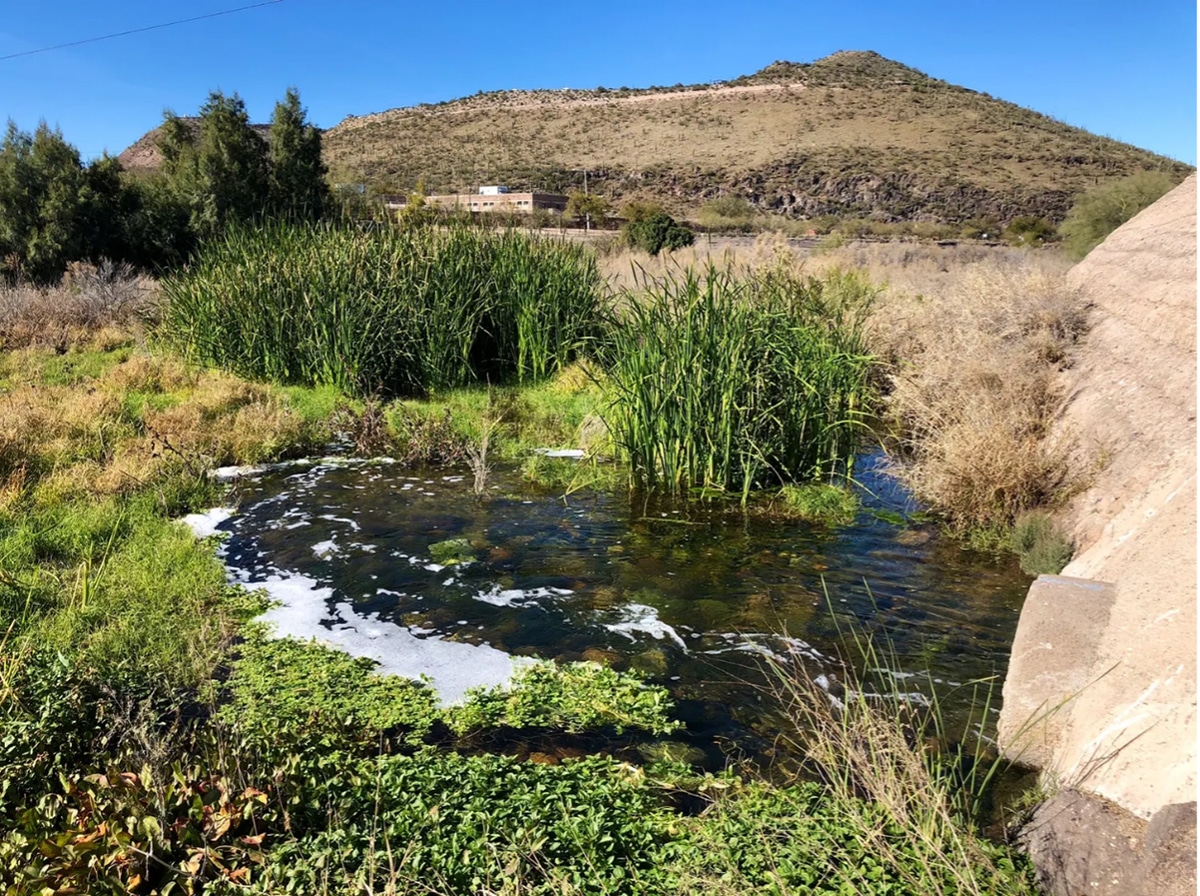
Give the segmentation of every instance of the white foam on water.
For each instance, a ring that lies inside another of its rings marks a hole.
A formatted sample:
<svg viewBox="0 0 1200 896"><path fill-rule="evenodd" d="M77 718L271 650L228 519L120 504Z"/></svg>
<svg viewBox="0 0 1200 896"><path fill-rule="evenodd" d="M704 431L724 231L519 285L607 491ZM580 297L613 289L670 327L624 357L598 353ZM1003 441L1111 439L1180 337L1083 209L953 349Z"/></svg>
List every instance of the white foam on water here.
<svg viewBox="0 0 1200 896"><path fill-rule="evenodd" d="M499 585L494 585L491 589L473 594L474 599L494 606L505 607L525 607L537 604L541 600L574 593L568 589L542 587L531 589L501 589Z"/></svg>
<svg viewBox="0 0 1200 896"><path fill-rule="evenodd" d="M358 522L352 519L340 517L333 514L322 514L319 519L335 522L345 523L350 526L353 531L359 531L361 527Z"/></svg>
<svg viewBox="0 0 1200 896"><path fill-rule="evenodd" d="M218 526L223 522L231 518L234 512L231 508L217 507L204 512L186 515L179 520L182 524L188 527L197 538L203 538L219 534Z"/></svg>
<svg viewBox="0 0 1200 896"><path fill-rule="evenodd" d="M620 608L619 612L622 618L619 622L604 624L606 629L625 636L631 640L636 640L635 633L646 633L659 640L666 638L672 639L687 653L686 644L673 627L661 621L655 608L640 604L627 604Z"/></svg>
<svg viewBox="0 0 1200 896"><path fill-rule="evenodd" d="M249 588L264 590L275 603L261 618L270 625L274 636L305 640L312 639L356 657L366 657L379 664L378 671L416 680L426 678L444 706L463 700L468 689L478 686L494 686L509 681L517 669L534 661L525 658L513 657L493 647L444 640L437 637L417 637L423 630L406 628L370 615L358 614L349 603L339 603L330 611L328 603L334 591L306 576L290 573L274 573L261 582L250 582L235 570L230 570L231 576Z"/></svg>
<svg viewBox="0 0 1200 896"><path fill-rule="evenodd" d="M578 449L564 449L536 448L533 452L549 458L582 459L585 455L585 451Z"/></svg>
<svg viewBox="0 0 1200 896"><path fill-rule="evenodd" d="M728 646L703 651L707 655L720 655L739 652L752 653L783 663L794 660L797 655L816 661L823 661L827 658L808 643L798 638L764 633L721 633L714 635L732 643Z"/></svg>

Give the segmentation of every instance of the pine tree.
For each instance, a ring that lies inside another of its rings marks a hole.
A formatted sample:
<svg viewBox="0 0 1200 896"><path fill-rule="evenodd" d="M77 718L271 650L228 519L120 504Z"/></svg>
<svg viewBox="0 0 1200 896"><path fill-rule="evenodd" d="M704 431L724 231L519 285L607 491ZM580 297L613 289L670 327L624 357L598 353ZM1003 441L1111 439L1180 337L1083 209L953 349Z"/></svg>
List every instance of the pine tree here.
<svg viewBox="0 0 1200 896"><path fill-rule="evenodd" d="M203 237L218 234L231 224L249 221L262 216L267 208L269 189L269 172L267 144L251 126L244 103L236 93L229 97L214 90L200 110L199 120L193 125L168 111L159 142L164 159L163 168L174 191L188 207L192 228Z"/></svg>
<svg viewBox="0 0 1200 896"><path fill-rule="evenodd" d="M330 206L331 196L325 177L327 170L321 159L321 136L319 130L306 121L306 110L301 106L298 90L289 87L283 100L276 104L269 135L270 157L270 206L276 214L298 220L315 219L321 217Z"/></svg>
<svg viewBox="0 0 1200 896"><path fill-rule="evenodd" d="M32 135L21 131L10 121L0 151L0 268L12 275L40 282L51 282L62 273L68 261L84 257L90 248L85 243L89 196L85 171L76 148L65 140L60 131L42 122Z"/></svg>

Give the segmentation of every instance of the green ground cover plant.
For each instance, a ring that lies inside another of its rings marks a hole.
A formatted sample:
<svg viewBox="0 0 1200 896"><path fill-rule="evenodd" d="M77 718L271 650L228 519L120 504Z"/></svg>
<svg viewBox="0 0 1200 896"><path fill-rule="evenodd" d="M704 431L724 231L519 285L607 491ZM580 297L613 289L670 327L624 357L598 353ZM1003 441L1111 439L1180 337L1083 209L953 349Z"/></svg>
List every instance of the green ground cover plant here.
<svg viewBox="0 0 1200 896"><path fill-rule="evenodd" d="M537 663L519 671L509 686L472 691L463 706L451 709L446 716L450 728L459 734L504 727L521 729L534 728L552 729L575 733L610 727L620 734L632 728L660 735L678 730L683 726L671 716L671 703L665 688L648 686L635 675L617 672L595 663L579 663L562 666L551 663Z"/></svg>

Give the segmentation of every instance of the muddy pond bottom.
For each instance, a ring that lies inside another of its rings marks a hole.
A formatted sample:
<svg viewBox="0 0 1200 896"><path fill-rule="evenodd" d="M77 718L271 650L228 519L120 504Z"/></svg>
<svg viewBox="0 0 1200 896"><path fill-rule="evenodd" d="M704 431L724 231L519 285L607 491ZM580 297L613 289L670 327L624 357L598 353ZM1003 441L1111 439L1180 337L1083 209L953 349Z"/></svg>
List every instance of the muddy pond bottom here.
<svg viewBox="0 0 1200 896"><path fill-rule="evenodd" d="M220 550L232 580L266 590L278 604L266 616L280 635L316 639L379 662L384 672L427 678L446 703L461 698L468 687L504 682L528 656L563 661L592 660L640 672L670 689L689 728L689 740L715 765L722 752L763 753L778 722L772 700L763 690L765 656L803 662L815 678L836 676L840 655L854 664L852 639L870 637L888 660L868 672L864 687L899 689L917 703L936 696L947 719L967 719L981 679L993 679L992 709L994 713L1022 598L1029 582L1012 560L964 550L929 527L897 522L917 507L881 470L877 458L867 457L857 467L863 505L853 525L836 528L744 514L737 507L648 503L630 496L581 491L567 496L526 484L512 466L494 469L483 496L474 495L469 471L416 472L384 463L321 463L260 473L237 482L235 513L217 526L228 535Z"/></svg>

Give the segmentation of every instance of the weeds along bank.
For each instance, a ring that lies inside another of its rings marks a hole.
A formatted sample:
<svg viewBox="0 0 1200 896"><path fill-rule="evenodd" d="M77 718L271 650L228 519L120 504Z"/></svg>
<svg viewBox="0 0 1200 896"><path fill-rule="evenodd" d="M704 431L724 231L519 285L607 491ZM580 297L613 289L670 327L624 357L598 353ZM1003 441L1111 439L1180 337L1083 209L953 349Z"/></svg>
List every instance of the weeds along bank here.
<svg viewBox="0 0 1200 896"><path fill-rule="evenodd" d="M605 737L655 738L679 725L662 690L598 667L534 668L511 693L483 693L458 709L442 710L418 683L373 676L366 665L319 647L266 640L252 621L262 602L226 586L216 559L170 518L212 505L215 485L203 474L215 464L259 461L310 452L343 428L367 439L373 432L426 427L428 444L453 450L463 442L415 409L348 401L330 386L267 386L199 367L128 335L129 321L113 313L100 329L76 329L52 346L28 344L7 318L0 374L0 592L7 629L0 647L0 877L13 892L263 892L563 892L1032 893L1025 865L976 835L949 775L913 757L905 815L842 774L848 788L799 783L774 787L739 775L701 776L679 764L632 765L601 755L543 765L494 752L515 732L553 738L565 732L598 732ZM454 399L518 420L531 442L570 431L600 387L576 367L522 393L474 391ZM895 732L913 720L895 705L885 713ZM814 771L832 781L821 753L813 751Z"/></svg>
<svg viewBox="0 0 1200 896"><path fill-rule="evenodd" d="M647 281L614 301L607 295L590 252L575 244L461 227L372 230L280 226L236 233L203 252L191 270L165 281L162 335L185 356L246 375L286 383L333 386L355 395L389 397L440 395L455 388L531 384L586 358L600 391L594 413L602 418L636 485L680 491L696 486L740 491L795 480L817 480L847 473L871 405L870 366L862 331L872 292L865 282L847 276L822 282L781 269L735 275L715 268Z"/></svg>
<svg viewBox="0 0 1200 896"><path fill-rule="evenodd" d="M847 245L827 250L795 249L779 237L763 236L748 247L711 253L701 244L672 258L646 259L620 252L601 259L605 274L623 284L669 275L675 265L703 265L715 261L741 269L791 271L795 277L812 277L836 283L843 270L857 270L878 286L861 327L864 350L872 355L882 385L878 413L885 426L896 474L940 515L952 531L983 547L1016 549L1029 573L1059 572L1072 549L1047 516L1086 484L1087 470L1071 469L1072 433L1054 432L1052 423L1063 398L1061 375L1088 326L1087 301L1065 281L1068 262L1056 253L1001 247L920 245L908 243Z"/></svg>
<svg viewBox="0 0 1200 896"><path fill-rule="evenodd" d="M162 333L190 358L249 376L291 383L322 383L355 394L413 395L479 383L536 380L569 363L596 332L599 316L599 278L592 258L579 246L475 229L302 227L279 224L260 229L236 231L205 248L189 271L166 280Z"/></svg>

